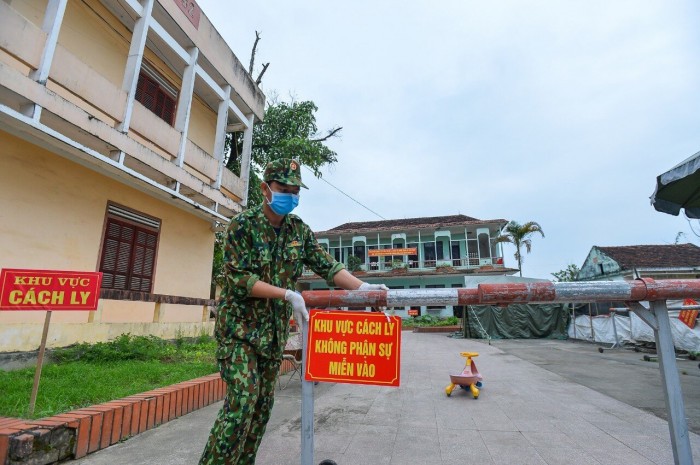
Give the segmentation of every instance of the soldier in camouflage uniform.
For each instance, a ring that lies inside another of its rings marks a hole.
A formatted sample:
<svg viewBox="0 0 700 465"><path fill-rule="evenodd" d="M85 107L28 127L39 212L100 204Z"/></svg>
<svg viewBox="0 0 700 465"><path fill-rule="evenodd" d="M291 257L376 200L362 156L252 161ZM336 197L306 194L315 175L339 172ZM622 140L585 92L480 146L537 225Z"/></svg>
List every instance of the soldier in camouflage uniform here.
<svg viewBox="0 0 700 465"><path fill-rule="evenodd" d="M215 333L218 342L217 357L221 375L227 386L227 393L200 461L200 465L252 465L273 406L275 383L289 331L289 321L293 312L296 322L308 321L308 313L302 297L294 288L305 265L327 281L328 286L362 290L387 289L383 284L364 283L345 270L343 264L337 262L319 246L310 228L299 217L288 213L297 205L300 187L307 187L301 182L300 163L290 159L281 159L267 164L261 189L266 201L262 206L251 208L233 218L227 229L225 249L226 273L216 320Z"/></svg>

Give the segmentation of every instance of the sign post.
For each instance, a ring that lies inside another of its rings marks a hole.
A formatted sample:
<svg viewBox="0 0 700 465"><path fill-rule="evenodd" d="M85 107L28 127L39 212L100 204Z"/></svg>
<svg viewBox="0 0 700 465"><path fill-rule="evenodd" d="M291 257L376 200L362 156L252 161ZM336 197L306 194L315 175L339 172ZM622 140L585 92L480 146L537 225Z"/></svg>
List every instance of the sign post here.
<svg viewBox="0 0 700 465"><path fill-rule="evenodd" d="M42 335L38 356L37 363L29 405L28 414L30 417L33 415L39 386L40 378L43 365L43 360L48 332L52 311L48 310L46 314Z"/></svg>
<svg viewBox="0 0 700 465"><path fill-rule="evenodd" d="M305 380L302 380L301 391L302 402L301 413L301 465L313 465L314 449L314 382ZM301 324L302 334L302 362L304 371L306 370L309 348L307 342L310 326L309 321L302 320Z"/></svg>
<svg viewBox="0 0 700 465"><path fill-rule="evenodd" d="M84 272L45 270L3 269L0 272L0 310L23 311L23 310L46 311L44 324L28 411L29 416L33 415L38 391L46 344L52 311L59 310L96 310L99 298L102 273L98 272Z"/></svg>
<svg viewBox="0 0 700 465"><path fill-rule="evenodd" d="M332 310L328 311L311 309L308 322L302 322L302 334L303 348L302 353L304 376L302 383L301 436L301 465L312 465L314 452L314 397L313 393L314 383L318 381L399 387L400 374L401 318L380 313L356 312ZM323 461L327 463L335 463L331 461Z"/></svg>

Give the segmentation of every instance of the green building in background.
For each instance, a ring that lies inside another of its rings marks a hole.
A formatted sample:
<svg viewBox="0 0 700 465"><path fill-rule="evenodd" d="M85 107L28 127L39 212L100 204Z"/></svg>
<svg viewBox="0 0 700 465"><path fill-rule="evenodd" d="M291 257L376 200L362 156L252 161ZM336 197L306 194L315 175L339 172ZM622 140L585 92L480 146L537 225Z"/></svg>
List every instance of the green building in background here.
<svg viewBox="0 0 700 465"><path fill-rule="evenodd" d="M501 242L496 244L495 239L509 221L503 219L481 220L463 215L453 215L364 222L346 223L328 230L315 233L318 241L336 260L343 262L350 271L364 281L371 283L384 283L392 289L415 289L465 287L470 278L481 276L501 276L515 274L517 269L505 267ZM414 307L421 315L428 314L439 317L452 316L461 316L462 309L449 306ZM307 270L299 281L304 290L328 290L325 280ZM395 314L404 318L408 317L410 307L394 309Z"/></svg>

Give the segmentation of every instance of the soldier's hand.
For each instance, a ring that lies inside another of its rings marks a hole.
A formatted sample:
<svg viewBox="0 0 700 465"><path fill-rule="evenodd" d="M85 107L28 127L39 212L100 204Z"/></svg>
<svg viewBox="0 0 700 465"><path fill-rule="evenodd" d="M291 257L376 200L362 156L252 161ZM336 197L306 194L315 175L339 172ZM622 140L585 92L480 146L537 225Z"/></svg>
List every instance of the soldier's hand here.
<svg viewBox="0 0 700 465"><path fill-rule="evenodd" d="M308 322L309 316L303 297L298 293L294 291L290 290L286 290L285 295L285 300L291 304L293 308L294 319L297 324L300 325L304 322Z"/></svg>
<svg viewBox="0 0 700 465"><path fill-rule="evenodd" d="M359 290L363 291L382 290L388 291L389 289L386 285L382 284L371 284L364 282L363 282L358 289Z"/></svg>

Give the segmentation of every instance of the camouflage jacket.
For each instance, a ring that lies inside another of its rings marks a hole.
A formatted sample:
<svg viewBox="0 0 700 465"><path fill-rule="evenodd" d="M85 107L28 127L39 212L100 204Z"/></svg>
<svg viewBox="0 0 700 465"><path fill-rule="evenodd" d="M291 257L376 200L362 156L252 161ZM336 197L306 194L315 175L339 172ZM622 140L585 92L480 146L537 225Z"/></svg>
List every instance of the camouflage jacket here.
<svg viewBox="0 0 700 465"><path fill-rule="evenodd" d="M253 285L259 280L281 288L294 290L296 282L302 273L304 265L326 279L330 287L334 287L333 276L345 266L336 261L319 246L312 231L298 216L290 214L285 216L278 236L263 213L262 207L256 207L245 211L233 218L228 227L225 240L225 278L217 313L215 333L219 345L217 358L227 358L235 341L244 341L251 345L260 356L272 359L281 357L289 332L289 322L293 309L285 300L255 298L250 296Z"/></svg>

